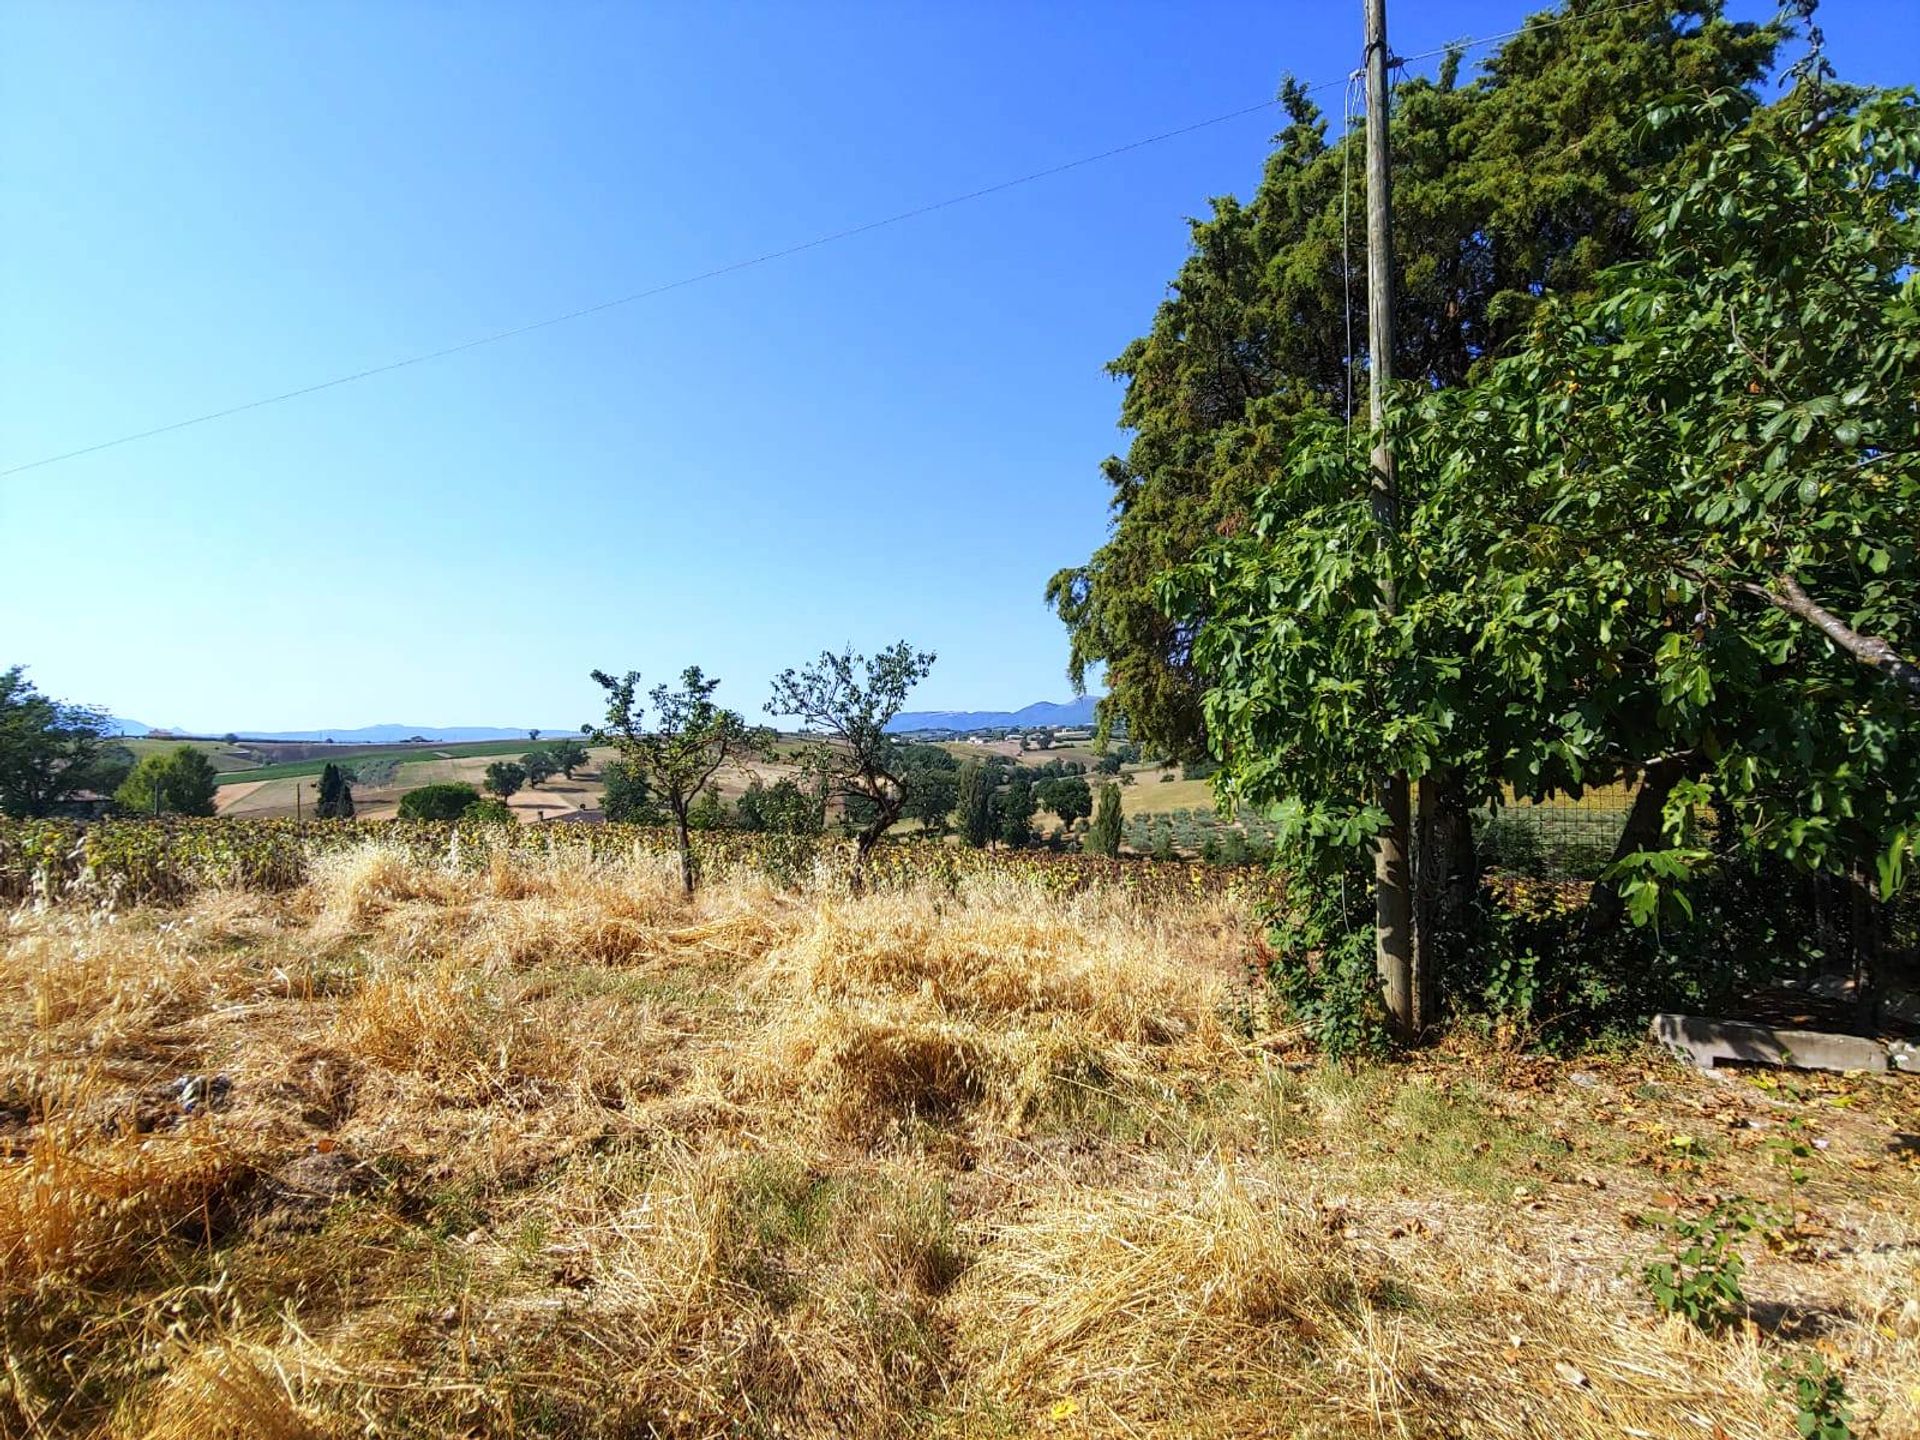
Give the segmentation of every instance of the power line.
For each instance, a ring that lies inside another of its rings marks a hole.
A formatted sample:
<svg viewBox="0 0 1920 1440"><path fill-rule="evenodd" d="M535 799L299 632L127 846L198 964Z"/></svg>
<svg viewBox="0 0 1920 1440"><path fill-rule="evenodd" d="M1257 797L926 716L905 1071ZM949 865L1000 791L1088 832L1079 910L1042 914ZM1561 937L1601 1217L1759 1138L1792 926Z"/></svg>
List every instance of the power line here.
<svg viewBox="0 0 1920 1440"><path fill-rule="evenodd" d="M630 293L453 344L343 374L328 379L0 469L3 478L227 418L481 348L643 301L666 293L753 268L1034 183L1268 110L1281 102L1276 97L999 182ZM1419 54L1392 57L1397 65L1487 46L1531 30L1645 7L1651 0L1629 0L1602 9L1541 17L1515 29L1483 37L1463 39ZM1301 93L1311 94L1348 83L1345 76L1304 86Z"/></svg>
<svg viewBox="0 0 1920 1440"><path fill-rule="evenodd" d="M1 478L232 416L509 340L752 268L1033 183L1272 108L1279 101L1269 100L980 188L631 293L454 344L341 375L329 379L17 465L0 470Z"/></svg>

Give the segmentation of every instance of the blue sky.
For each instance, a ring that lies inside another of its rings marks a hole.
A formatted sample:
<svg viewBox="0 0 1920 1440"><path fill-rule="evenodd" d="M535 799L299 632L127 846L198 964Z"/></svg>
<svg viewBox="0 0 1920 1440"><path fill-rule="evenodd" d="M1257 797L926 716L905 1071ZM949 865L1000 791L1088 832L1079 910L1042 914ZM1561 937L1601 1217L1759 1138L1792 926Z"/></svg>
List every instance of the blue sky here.
<svg viewBox="0 0 1920 1440"><path fill-rule="evenodd" d="M43 690L157 724L219 730L364 724L570 724L596 716L590 668L641 669L651 680L700 662L740 708L757 711L775 670L847 641L869 650L902 635L942 656L914 708L1000 708L1066 695L1064 635L1039 598L1048 574L1091 553L1108 522L1099 460L1124 443L1104 363L1145 327L1208 196L1252 189L1275 118L1269 111L890 228L493 346L0 480L0 663L26 662ZM1282 72L1338 80L1357 62L1359 3L1340 4L117 4L10 0L0 11L0 469L595 303L1265 100ZM1920 5L1830 0L1820 13L1843 78L1911 84ZM1511 27L1533 4L1400 3L1392 19L1401 54Z"/></svg>

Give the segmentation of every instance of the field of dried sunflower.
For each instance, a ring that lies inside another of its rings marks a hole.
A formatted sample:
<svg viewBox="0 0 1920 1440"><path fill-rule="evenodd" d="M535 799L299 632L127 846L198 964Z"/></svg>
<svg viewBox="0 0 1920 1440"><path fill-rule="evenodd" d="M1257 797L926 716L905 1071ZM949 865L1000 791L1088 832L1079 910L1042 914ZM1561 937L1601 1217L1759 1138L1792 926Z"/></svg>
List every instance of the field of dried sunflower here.
<svg viewBox="0 0 1920 1440"><path fill-rule="evenodd" d="M1324 1069L1291 1049L1244 987L1251 920L1234 898L1095 887L1070 895L1028 873L977 873L850 898L830 883L784 886L718 864L690 902L667 861L644 854L504 853L465 864L373 838L311 858L298 885L265 893L198 883L160 908L43 895L0 920L0 1435L132 1437L563 1436L1774 1436L1794 1433L1794 1407L1769 1376L1782 1360L1816 1353L1845 1377L1862 1434L1920 1435L1920 1114L1910 1079L1696 1076L1639 1057L1559 1063L1453 1046L1391 1069ZM1656 1311L1638 1275L1673 1244L1645 1215L1699 1212L1738 1191L1785 1217L1746 1249L1748 1316L1711 1335Z"/></svg>

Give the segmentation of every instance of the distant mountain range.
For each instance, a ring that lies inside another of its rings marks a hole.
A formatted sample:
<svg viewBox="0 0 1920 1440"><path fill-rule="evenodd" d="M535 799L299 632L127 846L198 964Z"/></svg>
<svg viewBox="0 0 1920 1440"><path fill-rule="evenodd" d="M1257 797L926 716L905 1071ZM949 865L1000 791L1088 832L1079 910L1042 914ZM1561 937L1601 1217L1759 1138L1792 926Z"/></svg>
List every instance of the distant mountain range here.
<svg viewBox="0 0 1920 1440"><path fill-rule="evenodd" d="M901 712L888 727L891 732L946 730L961 733L987 729L1085 726L1093 723L1098 696L1083 696L1064 703L1037 702L1016 711L935 711ZM281 732L249 731L211 731L201 736L234 733L244 740L361 744L402 742L416 736L436 743L516 739L526 735L526 728L462 726L442 727L381 724L354 728L327 728ZM108 728L123 736L140 737L153 733L153 726L119 717L109 717ZM544 739L578 735L576 727L542 728ZM179 734L198 733L169 728L166 733Z"/></svg>
<svg viewBox="0 0 1920 1440"><path fill-rule="evenodd" d="M464 726L456 727L410 726L398 724L382 724L363 727L272 732L258 731L206 732L216 736L232 732L244 740L304 742L332 742L346 744L381 744L402 742L417 736L425 740L449 743L523 738L528 733L526 727L514 728ZM154 733L153 728L139 722L110 716L109 728L124 736L139 737ZM541 729L542 738L578 737L577 726ZM200 734L169 728L171 734Z"/></svg>
<svg viewBox="0 0 1920 1440"><path fill-rule="evenodd" d="M1088 695L1064 703L1036 702L1016 711L943 711L901 712L887 727L891 731L949 730L962 733L978 730L1007 728L1067 727L1093 724L1098 697Z"/></svg>

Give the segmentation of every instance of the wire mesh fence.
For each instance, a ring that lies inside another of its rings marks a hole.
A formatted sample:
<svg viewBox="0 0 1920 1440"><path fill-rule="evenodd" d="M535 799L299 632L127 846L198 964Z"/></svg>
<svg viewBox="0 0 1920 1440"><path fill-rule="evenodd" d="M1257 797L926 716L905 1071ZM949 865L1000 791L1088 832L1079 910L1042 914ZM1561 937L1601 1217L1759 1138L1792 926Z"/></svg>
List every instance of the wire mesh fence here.
<svg viewBox="0 0 1920 1440"><path fill-rule="evenodd" d="M1503 806L1483 808L1475 817L1475 841L1482 860L1489 868L1515 875L1554 880L1597 880L1612 860L1633 805L1636 787L1626 783L1589 789L1577 797L1560 793L1541 801L1509 797Z"/></svg>
<svg viewBox="0 0 1920 1440"><path fill-rule="evenodd" d="M1718 853L1710 883L1716 883L1777 921L1771 943L1814 965L1844 969L1869 957L1891 982L1920 984L1920 889L1911 886L1890 900L1881 899L1871 874L1852 876L1803 869L1776 855L1755 853L1735 843L1718 844L1712 814L1696 819L1698 839ZM1598 881L1616 857L1639 788L1631 783L1592 788L1578 796L1559 794L1537 801L1511 797L1501 806L1483 808L1473 816L1478 860L1493 874L1569 884Z"/></svg>

